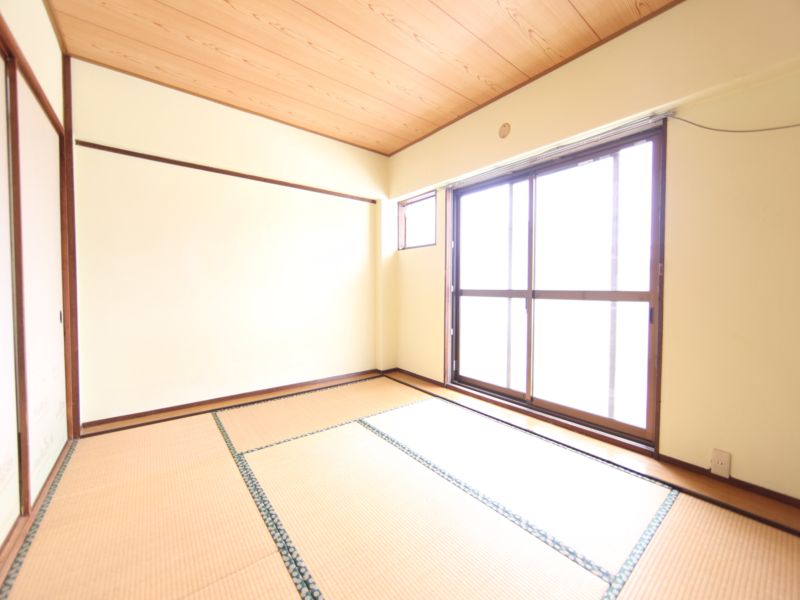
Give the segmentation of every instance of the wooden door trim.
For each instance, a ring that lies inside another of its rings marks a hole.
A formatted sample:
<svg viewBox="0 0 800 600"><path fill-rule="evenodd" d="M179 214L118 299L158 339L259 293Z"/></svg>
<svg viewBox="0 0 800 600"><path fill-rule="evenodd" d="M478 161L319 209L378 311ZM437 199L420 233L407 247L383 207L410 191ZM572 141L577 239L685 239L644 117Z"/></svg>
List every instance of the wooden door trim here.
<svg viewBox="0 0 800 600"><path fill-rule="evenodd" d="M6 84L8 88L8 117L10 198L11 210L11 228L13 272L12 284L14 319L15 357L15 368L17 403L19 474L20 490L20 515L25 516L30 513L30 464L28 430L27 374L25 332L25 304L24 300L21 201L19 142L18 95L17 65L14 58L11 54L6 60Z"/></svg>
<svg viewBox="0 0 800 600"><path fill-rule="evenodd" d="M80 436L79 342L78 336L77 282L76 269L76 242L73 135L72 108L71 58L63 55L62 62L64 112L64 134L61 141L62 176L61 181L62 294L64 309L65 364L68 438L73 439Z"/></svg>

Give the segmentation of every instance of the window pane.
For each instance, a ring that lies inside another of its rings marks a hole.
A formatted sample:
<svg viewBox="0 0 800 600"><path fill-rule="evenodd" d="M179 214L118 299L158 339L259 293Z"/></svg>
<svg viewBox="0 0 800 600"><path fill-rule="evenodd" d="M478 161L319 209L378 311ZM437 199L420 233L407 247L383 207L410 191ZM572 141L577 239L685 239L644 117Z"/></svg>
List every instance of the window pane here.
<svg viewBox="0 0 800 600"><path fill-rule="evenodd" d="M406 205L403 209L405 217L405 247L411 247L435 244L436 210L436 199L433 195L432 197Z"/></svg>
<svg viewBox="0 0 800 600"><path fill-rule="evenodd" d="M511 282L510 289L528 289L528 256L529 200L530 181L528 179L512 184L511 245Z"/></svg>
<svg viewBox="0 0 800 600"><path fill-rule="evenodd" d="M645 302L617 302L554 300L535 300L534 307L533 393L536 398L642 427L646 425L647 367L648 354L649 304Z"/></svg>
<svg viewBox="0 0 800 600"><path fill-rule="evenodd" d="M536 181L535 254L534 275L536 289L555 290L608 290L611 283L611 231L613 176L613 158L606 158L541 176Z"/></svg>
<svg viewBox="0 0 800 600"><path fill-rule="evenodd" d="M639 303L625 302L617 304L615 372L614 401L614 411L611 417L619 421L644 428L646 424L646 405L648 369L649 323L649 303Z"/></svg>
<svg viewBox="0 0 800 600"><path fill-rule="evenodd" d="M652 175L653 143L648 141L619 151L619 200L618 223L618 290L646 291L650 289L651 228L652 212Z"/></svg>
<svg viewBox="0 0 800 600"><path fill-rule="evenodd" d="M459 362L458 370L461 375L487 383L524 392L526 387L526 372L527 314L524 300L519 298L503 298L461 297L460 302Z"/></svg>
<svg viewBox="0 0 800 600"><path fill-rule="evenodd" d="M460 218L460 242L459 251L460 289L527 289L528 253L528 181L524 180L513 185L504 184L462 195L459 200Z"/></svg>
<svg viewBox="0 0 800 600"><path fill-rule="evenodd" d="M542 290L623 290L648 291L650 286L650 261L652 182L652 141L623 149L618 154L538 177L536 181L535 288ZM615 160L618 160L618 183L615 190Z"/></svg>

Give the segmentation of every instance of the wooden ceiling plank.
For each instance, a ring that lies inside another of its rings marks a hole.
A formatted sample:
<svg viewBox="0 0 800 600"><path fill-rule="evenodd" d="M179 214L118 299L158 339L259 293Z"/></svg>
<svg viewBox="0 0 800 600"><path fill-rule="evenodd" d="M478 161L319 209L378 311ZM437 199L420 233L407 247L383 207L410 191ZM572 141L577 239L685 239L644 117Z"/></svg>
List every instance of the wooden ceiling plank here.
<svg viewBox="0 0 800 600"><path fill-rule="evenodd" d="M612 37L621 31L646 18L668 6L674 4L674 0L569 0L581 14L586 21L597 33L603 40Z"/></svg>
<svg viewBox="0 0 800 600"><path fill-rule="evenodd" d="M427 0L327 0L321 3L310 0L296 0L301 4L342 29L450 87L459 90L479 106L528 79L526 74L498 55L452 19L445 19L439 9Z"/></svg>
<svg viewBox="0 0 800 600"><path fill-rule="evenodd" d="M496 0L490 3L483 0L430 0L443 11L456 20L522 71L530 78L566 60L600 40L570 3L563 0Z"/></svg>
<svg viewBox="0 0 800 600"><path fill-rule="evenodd" d="M467 98L357 38L331 26L329 22L291 0L271 0L268 6L261 0L229 0L223 3L206 0L160 0L160 2L216 26L259 46L281 54L305 66L322 72L351 86L383 97L394 106L404 107L410 112L438 125L453 120L477 106Z"/></svg>
<svg viewBox="0 0 800 600"><path fill-rule="evenodd" d="M44 0L55 18L68 52L74 56L386 155L402 149L675 4L681 0Z"/></svg>
<svg viewBox="0 0 800 600"><path fill-rule="evenodd" d="M58 0L55 4L60 14L67 14L137 40L151 46L268 88L329 111L390 133L407 141L415 139L429 131L437 125L371 97L320 74L290 62L278 55L266 52L248 42L175 11L152 0L106 0L101 4L88 0Z"/></svg>
<svg viewBox="0 0 800 600"><path fill-rule="evenodd" d="M274 92L166 52L162 51L60 12L55 13L62 24L67 48L72 56L107 66L152 81L166 83L171 87L237 107L292 125L384 154L388 154L404 144L404 140L389 133Z"/></svg>

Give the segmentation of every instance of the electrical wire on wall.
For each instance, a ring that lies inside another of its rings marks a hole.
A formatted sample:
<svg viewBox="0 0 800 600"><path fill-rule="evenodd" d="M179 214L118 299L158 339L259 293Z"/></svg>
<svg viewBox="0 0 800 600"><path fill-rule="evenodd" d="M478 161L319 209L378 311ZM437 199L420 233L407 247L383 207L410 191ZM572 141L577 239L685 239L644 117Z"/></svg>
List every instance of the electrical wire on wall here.
<svg viewBox="0 0 800 600"><path fill-rule="evenodd" d="M696 127L716 132L729 133L753 133L766 132L796 128L800 127L800 123L796 123L772 127L751 129L730 129L713 127L701 124L682 117L677 116L673 114L668 114L667 117L671 119L681 121Z"/></svg>

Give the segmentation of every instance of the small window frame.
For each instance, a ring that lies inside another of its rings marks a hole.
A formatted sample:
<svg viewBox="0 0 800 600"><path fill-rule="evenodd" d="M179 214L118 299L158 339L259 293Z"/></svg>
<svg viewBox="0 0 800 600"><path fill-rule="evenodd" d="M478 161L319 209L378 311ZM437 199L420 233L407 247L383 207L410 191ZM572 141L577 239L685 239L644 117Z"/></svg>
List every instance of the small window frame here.
<svg viewBox="0 0 800 600"><path fill-rule="evenodd" d="M437 212L437 193L435 189L402 201L398 202L398 250L435 246L437 242L437 221L438 217ZM406 210L409 206L429 200L433 200L434 208L433 235L433 242L424 244L410 245L407 242L406 227Z"/></svg>

